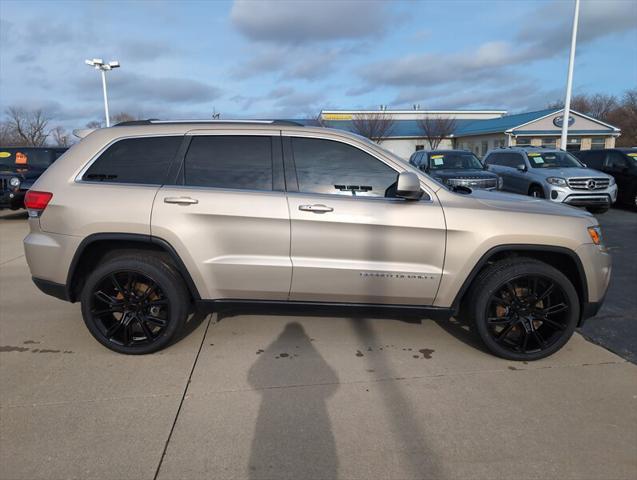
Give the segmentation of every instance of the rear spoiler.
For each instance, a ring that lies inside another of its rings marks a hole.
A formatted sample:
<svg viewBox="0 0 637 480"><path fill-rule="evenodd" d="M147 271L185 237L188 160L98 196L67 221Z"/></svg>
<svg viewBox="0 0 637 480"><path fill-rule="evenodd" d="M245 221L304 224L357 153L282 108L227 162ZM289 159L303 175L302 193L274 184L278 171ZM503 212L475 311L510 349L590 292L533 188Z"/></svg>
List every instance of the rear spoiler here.
<svg viewBox="0 0 637 480"><path fill-rule="evenodd" d="M77 129L73 130L73 135L81 139L85 138L88 135L98 129L90 128L92 129Z"/></svg>

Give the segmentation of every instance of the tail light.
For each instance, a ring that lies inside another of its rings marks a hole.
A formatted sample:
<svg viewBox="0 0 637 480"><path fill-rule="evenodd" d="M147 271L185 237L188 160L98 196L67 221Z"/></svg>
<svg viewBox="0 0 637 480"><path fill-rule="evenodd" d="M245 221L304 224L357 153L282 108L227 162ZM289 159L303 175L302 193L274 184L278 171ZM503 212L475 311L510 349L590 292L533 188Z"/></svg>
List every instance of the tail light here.
<svg viewBox="0 0 637 480"><path fill-rule="evenodd" d="M50 201L53 195L51 192L47 192L28 190L25 196L24 202L27 209L30 217L39 217L45 209Z"/></svg>

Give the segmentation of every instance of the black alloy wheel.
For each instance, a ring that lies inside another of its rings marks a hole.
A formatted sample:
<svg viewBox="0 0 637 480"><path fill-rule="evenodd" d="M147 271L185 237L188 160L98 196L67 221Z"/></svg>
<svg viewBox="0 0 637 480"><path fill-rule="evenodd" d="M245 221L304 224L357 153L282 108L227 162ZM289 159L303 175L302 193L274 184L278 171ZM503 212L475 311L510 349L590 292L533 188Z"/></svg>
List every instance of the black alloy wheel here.
<svg viewBox="0 0 637 480"><path fill-rule="evenodd" d="M529 258L515 257L492 264L480 273L473 284L470 300L470 305L473 322L477 332L485 345L493 353L505 359L529 361L546 357L556 352L570 339L579 321L580 307L578 294L570 280L559 270L543 262Z"/></svg>
<svg viewBox="0 0 637 480"><path fill-rule="evenodd" d="M155 352L169 345L178 335L187 319L191 302L182 278L177 271L162 258L149 253L140 252L136 254L116 254L101 263L88 275L81 294L82 312L85 323L91 334L106 347L119 353L132 354L143 354Z"/></svg>
<svg viewBox="0 0 637 480"><path fill-rule="evenodd" d="M122 346L129 347L141 344L152 344L165 330L170 320L170 305L169 300L156 282L148 276L138 272L130 271L120 271L111 273L101 280L94 289L90 311L95 323L104 337L109 341Z"/></svg>
<svg viewBox="0 0 637 480"><path fill-rule="evenodd" d="M564 291L553 279L537 275L526 275L512 279L502 284L499 289L490 296L486 309L487 330L492 339L498 344L514 353L529 354L540 352L551 347L558 341L568 326L570 303Z"/></svg>

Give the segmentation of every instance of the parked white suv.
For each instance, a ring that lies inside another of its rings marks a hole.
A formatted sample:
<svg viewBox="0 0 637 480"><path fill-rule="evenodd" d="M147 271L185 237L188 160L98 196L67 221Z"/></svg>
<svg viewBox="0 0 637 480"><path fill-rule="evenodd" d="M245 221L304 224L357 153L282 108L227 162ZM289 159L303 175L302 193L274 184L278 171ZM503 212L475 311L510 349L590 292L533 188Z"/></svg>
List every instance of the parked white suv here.
<svg viewBox="0 0 637 480"><path fill-rule="evenodd" d="M493 150L487 153L484 162L488 169L501 176L503 180L503 190L546 199L553 201L586 208L592 213L605 213L617 199L617 186L613 177L602 172L587 167L571 154L561 150L533 147L512 147L510 148Z"/></svg>

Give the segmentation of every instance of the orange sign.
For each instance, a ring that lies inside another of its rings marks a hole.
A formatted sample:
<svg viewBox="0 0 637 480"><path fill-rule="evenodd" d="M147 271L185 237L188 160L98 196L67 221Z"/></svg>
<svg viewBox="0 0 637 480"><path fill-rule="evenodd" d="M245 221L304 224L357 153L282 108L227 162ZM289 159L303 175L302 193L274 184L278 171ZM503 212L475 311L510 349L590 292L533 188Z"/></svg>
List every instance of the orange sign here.
<svg viewBox="0 0 637 480"><path fill-rule="evenodd" d="M27 164L28 157L27 156L27 155L21 152L17 152L16 154L15 163L16 164L24 165Z"/></svg>

